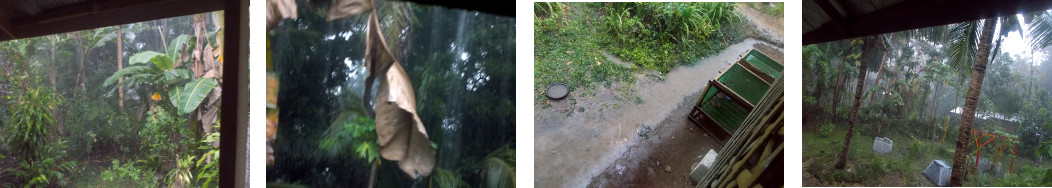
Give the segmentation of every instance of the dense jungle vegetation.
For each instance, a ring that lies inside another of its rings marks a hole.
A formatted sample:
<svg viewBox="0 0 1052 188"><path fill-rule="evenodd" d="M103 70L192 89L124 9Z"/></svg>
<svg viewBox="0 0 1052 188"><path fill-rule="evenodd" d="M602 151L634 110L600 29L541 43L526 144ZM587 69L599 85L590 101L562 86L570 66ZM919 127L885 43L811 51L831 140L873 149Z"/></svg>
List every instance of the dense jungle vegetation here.
<svg viewBox="0 0 1052 188"><path fill-rule="evenodd" d="M747 6L764 7L765 12L777 12L777 16L781 15L782 3L727 3L717 2L695 3L678 2L674 3L632 3L626 2L604 3L574 3L540 2L534 4L535 24L535 90L538 102L544 103L543 90L551 83L564 82L571 88L589 88L597 84L608 86L613 82L622 82L634 84L635 78L633 74L649 70L658 71L660 76L681 65L689 64L725 49L728 45L740 42L746 38L746 31L751 25L745 24L741 15L735 12L736 6ZM610 61L603 53L607 53L632 63L628 65L620 65Z"/></svg>
<svg viewBox="0 0 1052 188"><path fill-rule="evenodd" d="M329 4L299 1L297 5L298 18L282 20L274 29L267 32L268 76L276 81L276 104L267 107L277 112L278 129L272 143L274 162L266 168L268 187L367 187L374 177L376 187L510 187L514 185L515 159L514 115L515 19L472 11L434 6L425 6L404 2L377 1L375 10L380 24L379 31L411 81L418 115L436 152L434 171L427 177L411 177L399 169L399 163L381 158L377 141L376 122L366 111L368 104L362 104L366 76L365 57L368 26L368 13L333 21L325 21Z"/></svg>
<svg viewBox="0 0 1052 188"><path fill-rule="evenodd" d="M219 103L222 78L222 12L214 12L88 30L0 42L0 125L0 187L215 187L218 180Z"/></svg>
<svg viewBox="0 0 1052 188"><path fill-rule="evenodd" d="M921 173L932 160L942 160L954 166L950 186L1052 186L1052 164L1043 161L1052 156L1052 137L1046 138L1052 128L1052 79L1052 36L1052 13L1041 11L1011 16L972 21L806 46L803 47L804 181L804 186L936 186ZM887 137L894 141L892 153L880 154L871 150L875 137ZM976 165L976 155L991 162L991 165Z"/></svg>

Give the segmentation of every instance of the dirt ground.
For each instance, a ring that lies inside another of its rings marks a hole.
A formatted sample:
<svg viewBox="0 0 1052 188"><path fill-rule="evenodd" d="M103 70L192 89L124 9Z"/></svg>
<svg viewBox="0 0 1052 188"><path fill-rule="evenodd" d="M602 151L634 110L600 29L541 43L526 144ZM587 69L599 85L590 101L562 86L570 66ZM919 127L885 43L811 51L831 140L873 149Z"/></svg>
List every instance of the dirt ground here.
<svg viewBox="0 0 1052 188"><path fill-rule="evenodd" d="M630 186L682 187L693 184L687 177L692 164L699 160L698 156L710 149L718 150L718 144L686 119L689 109L705 86L705 81L715 77L742 54L762 43L751 38L743 42L732 45L718 54L701 60L692 66L680 67L665 75L664 79L648 74L638 74L636 84L615 83L608 87L571 91L570 96L560 101L548 101L550 108L537 109L535 115L535 171L535 185L543 187ZM671 168L672 174L664 171L666 165ZM775 48L758 48L762 50L779 50Z"/></svg>
<svg viewBox="0 0 1052 188"><path fill-rule="evenodd" d="M536 108L534 120L535 187L686 187L695 185L688 176L693 166L708 149L719 151L721 145L697 126L685 118L706 85L706 81L712 79L749 49L756 49L784 63L781 45L781 22L777 22L778 35L770 34L774 29L760 28L769 33L758 40L751 38L730 46L719 53L696 62L692 65L679 67L663 76L653 71L645 71L636 75L636 83L614 83L608 86L601 84L595 88L571 91L567 98L557 101L545 101L552 106L547 108ZM611 61L621 64L632 64L608 55Z"/></svg>
<svg viewBox="0 0 1052 188"><path fill-rule="evenodd" d="M759 32L754 34L756 38L764 39L768 42L781 47L783 43L784 34L783 32L784 18L780 17L776 17L762 13L762 12L748 6L738 6L737 11L746 19L755 26Z"/></svg>
<svg viewBox="0 0 1052 188"><path fill-rule="evenodd" d="M688 175L695 163L701 160L702 155L710 149L718 151L723 147L717 141L691 122L685 118L697 98L702 92L697 92L684 98L679 104L673 114L667 117L660 123L660 127L651 131L634 146L624 153L613 165L608 167L598 176L592 179L591 184L587 187L683 187L694 186ZM670 170L665 172L666 166Z"/></svg>

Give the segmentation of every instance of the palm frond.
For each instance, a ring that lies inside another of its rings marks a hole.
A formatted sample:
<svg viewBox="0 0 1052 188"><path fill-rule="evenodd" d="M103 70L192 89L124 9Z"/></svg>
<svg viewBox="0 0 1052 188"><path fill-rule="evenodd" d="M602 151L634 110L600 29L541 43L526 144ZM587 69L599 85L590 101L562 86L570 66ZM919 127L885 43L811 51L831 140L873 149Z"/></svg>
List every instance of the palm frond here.
<svg viewBox="0 0 1052 188"><path fill-rule="evenodd" d="M1042 49L1048 46L1052 46L1052 14L1047 13L1042 11L1041 13L1036 15L1032 16L1032 20L1025 20L1028 22L1028 26L1025 30L1025 37L1030 46L1030 49Z"/></svg>

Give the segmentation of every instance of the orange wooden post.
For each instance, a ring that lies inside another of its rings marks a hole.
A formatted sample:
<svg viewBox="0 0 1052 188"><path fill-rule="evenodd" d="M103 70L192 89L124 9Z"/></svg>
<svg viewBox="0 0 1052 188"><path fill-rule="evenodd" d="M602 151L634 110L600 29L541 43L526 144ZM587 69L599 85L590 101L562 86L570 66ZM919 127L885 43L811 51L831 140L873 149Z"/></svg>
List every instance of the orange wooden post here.
<svg viewBox="0 0 1052 188"><path fill-rule="evenodd" d="M1015 146L1014 146L1012 151L1013 157L1010 164L1010 169L1009 174L1013 173L1012 172L1012 170L1014 165L1014 161L1015 151L1018 145L1019 144L1015 144Z"/></svg>

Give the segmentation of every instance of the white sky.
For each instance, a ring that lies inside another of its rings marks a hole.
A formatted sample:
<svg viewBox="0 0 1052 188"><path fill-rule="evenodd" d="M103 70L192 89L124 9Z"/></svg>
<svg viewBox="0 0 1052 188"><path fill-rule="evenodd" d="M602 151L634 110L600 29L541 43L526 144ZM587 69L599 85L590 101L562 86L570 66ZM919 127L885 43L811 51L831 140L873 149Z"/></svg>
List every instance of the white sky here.
<svg viewBox="0 0 1052 188"><path fill-rule="evenodd" d="M1035 63L1039 63L1044 61L1044 54L1039 50L1035 50L1031 51L1028 46L1027 41L1023 40L1021 34L1017 31L1013 31L1008 34L1008 38L1006 38L1001 46L1003 52L1006 52L1014 56L1018 55L1024 57L1029 57L1033 56L1035 58L1031 62ZM1024 18L1020 15L1016 15L1022 20ZM1020 23L1023 24L1023 28L1027 28L1025 23ZM1032 51L1033 55L1030 55Z"/></svg>

